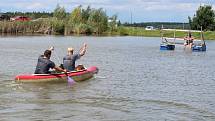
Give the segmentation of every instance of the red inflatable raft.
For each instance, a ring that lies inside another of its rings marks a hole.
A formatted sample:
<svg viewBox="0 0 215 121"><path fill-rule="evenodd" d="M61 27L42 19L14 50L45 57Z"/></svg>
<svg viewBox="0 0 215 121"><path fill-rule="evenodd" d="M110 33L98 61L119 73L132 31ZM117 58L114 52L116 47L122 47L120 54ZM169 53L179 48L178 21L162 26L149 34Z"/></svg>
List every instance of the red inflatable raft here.
<svg viewBox="0 0 215 121"><path fill-rule="evenodd" d="M98 73L98 68L94 66L89 68L88 68L84 70L78 71L74 71L66 73L68 74L63 73L53 74L32 74L24 75L26 74L21 75L17 75L15 78L15 81L20 82L66 82L67 80L67 76L71 77L73 80L78 81L83 81L91 78L95 75L94 74Z"/></svg>

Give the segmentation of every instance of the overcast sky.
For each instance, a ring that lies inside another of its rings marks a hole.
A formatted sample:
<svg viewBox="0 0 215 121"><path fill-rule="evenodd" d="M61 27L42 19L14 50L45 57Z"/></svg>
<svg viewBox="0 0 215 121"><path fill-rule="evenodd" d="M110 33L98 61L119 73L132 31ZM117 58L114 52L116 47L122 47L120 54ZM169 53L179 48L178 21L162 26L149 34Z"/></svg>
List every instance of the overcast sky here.
<svg viewBox="0 0 215 121"><path fill-rule="evenodd" d="M114 14L117 14L119 19L123 22L131 22L131 12L132 14L132 18L133 22L165 22L187 22L188 20L188 16L193 16L198 7L201 5L207 4L208 5L212 5L215 10L215 0L0 0L0 8L1 12L16 11L26 12L31 11L45 11L52 12L58 3L60 6L64 6L67 12L71 12L74 8L80 5L84 6L85 7L89 5L94 8L103 8L107 13L110 16Z"/></svg>

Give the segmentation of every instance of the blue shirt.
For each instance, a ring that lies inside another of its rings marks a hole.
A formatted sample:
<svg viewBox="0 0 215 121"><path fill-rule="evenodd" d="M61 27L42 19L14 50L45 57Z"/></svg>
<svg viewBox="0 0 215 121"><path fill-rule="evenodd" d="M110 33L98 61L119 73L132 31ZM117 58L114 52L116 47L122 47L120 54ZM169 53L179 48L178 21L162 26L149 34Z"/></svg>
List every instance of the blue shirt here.
<svg viewBox="0 0 215 121"><path fill-rule="evenodd" d="M49 74L50 73L49 70L50 68L54 68L55 67L55 63L50 60L47 58L46 58L42 55L40 56L39 56L36 68L35 73L36 74Z"/></svg>
<svg viewBox="0 0 215 121"><path fill-rule="evenodd" d="M66 55L63 59L63 65L64 69L66 69L70 71L76 70L75 69L75 61L79 59L80 59L81 55L79 54L76 54L72 55Z"/></svg>

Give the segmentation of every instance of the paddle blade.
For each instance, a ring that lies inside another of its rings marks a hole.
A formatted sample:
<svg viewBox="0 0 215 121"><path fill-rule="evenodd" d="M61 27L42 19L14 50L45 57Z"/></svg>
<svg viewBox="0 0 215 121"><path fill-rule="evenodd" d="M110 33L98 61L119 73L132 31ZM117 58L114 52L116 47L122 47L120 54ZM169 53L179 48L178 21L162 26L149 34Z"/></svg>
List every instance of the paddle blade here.
<svg viewBox="0 0 215 121"><path fill-rule="evenodd" d="M68 85L71 86L74 84L75 84L75 82L71 77L67 76Z"/></svg>

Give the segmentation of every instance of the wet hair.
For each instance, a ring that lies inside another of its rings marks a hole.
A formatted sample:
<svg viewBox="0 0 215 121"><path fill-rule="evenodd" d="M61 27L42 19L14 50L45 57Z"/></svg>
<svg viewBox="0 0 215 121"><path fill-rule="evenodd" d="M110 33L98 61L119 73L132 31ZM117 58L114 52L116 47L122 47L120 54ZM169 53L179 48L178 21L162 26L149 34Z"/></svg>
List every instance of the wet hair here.
<svg viewBox="0 0 215 121"><path fill-rule="evenodd" d="M45 50L44 53L45 58L46 57L50 57L51 55L51 51L49 50Z"/></svg>

